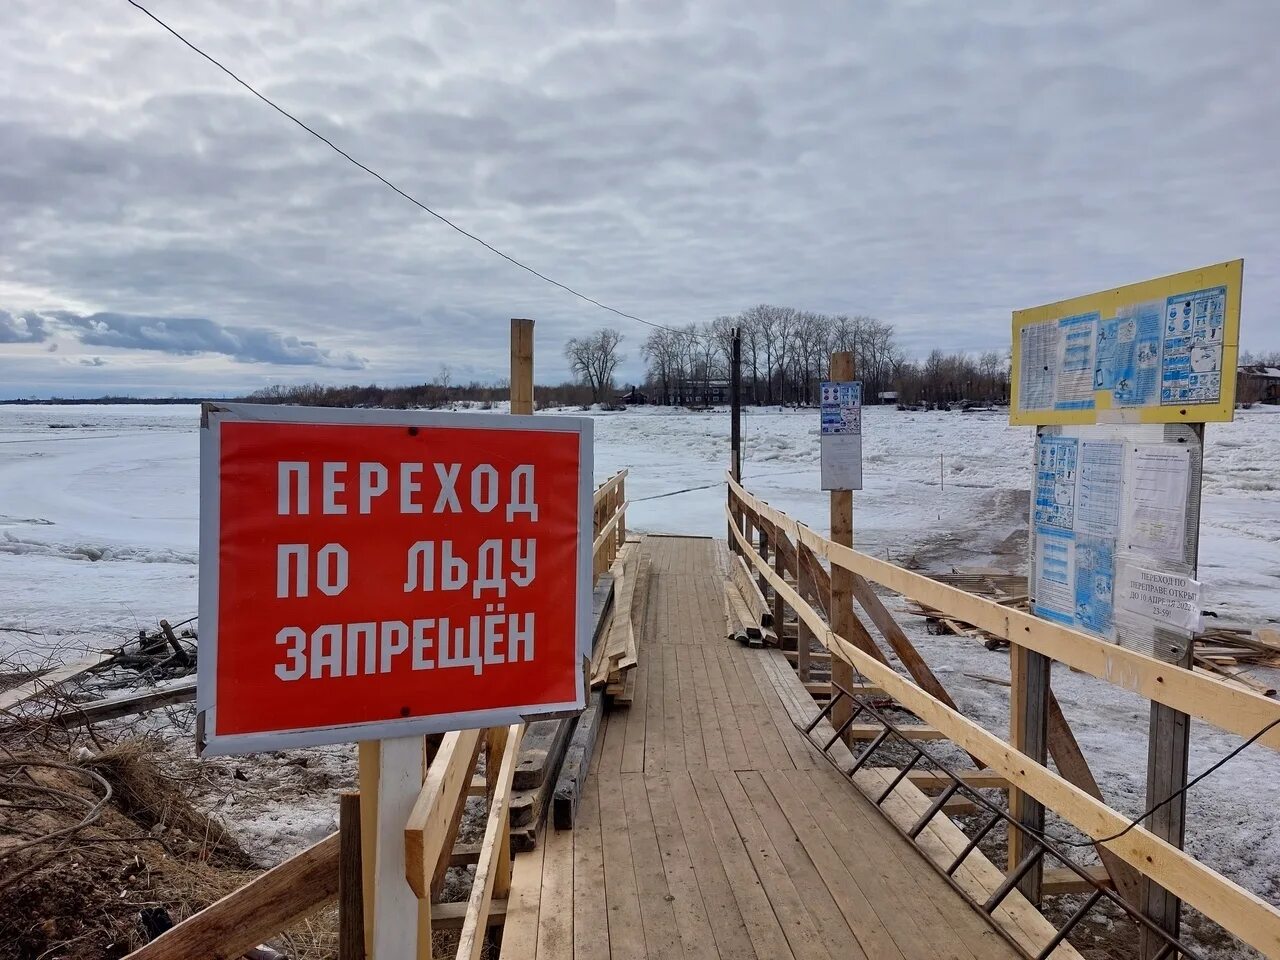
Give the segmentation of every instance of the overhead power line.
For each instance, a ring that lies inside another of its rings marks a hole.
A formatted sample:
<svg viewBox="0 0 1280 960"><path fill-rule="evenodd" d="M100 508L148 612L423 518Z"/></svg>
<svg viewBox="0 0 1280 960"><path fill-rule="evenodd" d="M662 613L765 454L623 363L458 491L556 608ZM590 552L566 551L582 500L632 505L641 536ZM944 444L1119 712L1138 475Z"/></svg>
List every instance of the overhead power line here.
<svg viewBox="0 0 1280 960"><path fill-rule="evenodd" d="M387 178L356 158L309 125L265 95L217 59L199 47L137 0L126 1L190 49L213 65L258 99L311 135L356 167L442 223L517 267L589 304L616 315L654 328L680 332L675 329L620 310L589 296L566 284L556 280L512 256L462 227L416 198Z"/></svg>

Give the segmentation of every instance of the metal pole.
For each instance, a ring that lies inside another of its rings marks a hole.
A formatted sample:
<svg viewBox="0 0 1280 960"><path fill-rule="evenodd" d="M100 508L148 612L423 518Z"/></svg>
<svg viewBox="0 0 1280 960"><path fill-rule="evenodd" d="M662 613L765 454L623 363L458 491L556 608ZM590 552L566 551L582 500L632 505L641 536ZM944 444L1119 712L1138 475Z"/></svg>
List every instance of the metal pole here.
<svg viewBox="0 0 1280 960"><path fill-rule="evenodd" d="M733 478L738 482L742 480L741 465L741 329L734 327L732 339L732 356L730 376L731 404L731 470Z"/></svg>

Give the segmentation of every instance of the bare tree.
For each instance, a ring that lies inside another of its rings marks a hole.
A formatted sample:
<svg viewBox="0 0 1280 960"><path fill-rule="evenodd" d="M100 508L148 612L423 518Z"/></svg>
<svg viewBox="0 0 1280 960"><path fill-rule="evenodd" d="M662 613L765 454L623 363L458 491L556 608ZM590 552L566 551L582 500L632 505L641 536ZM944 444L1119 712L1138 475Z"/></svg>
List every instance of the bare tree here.
<svg viewBox="0 0 1280 960"><path fill-rule="evenodd" d="M565 346L565 354L572 372L591 388L593 402L599 402L612 390L614 372L623 358L618 348L623 338L619 331L609 328L602 328L589 336L570 339Z"/></svg>

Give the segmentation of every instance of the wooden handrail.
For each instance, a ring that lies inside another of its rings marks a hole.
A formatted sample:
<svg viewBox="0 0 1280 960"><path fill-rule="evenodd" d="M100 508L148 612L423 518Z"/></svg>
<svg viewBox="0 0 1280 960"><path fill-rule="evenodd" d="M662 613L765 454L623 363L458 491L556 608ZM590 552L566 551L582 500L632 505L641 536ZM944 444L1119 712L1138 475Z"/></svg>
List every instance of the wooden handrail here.
<svg viewBox="0 0 1280 960"><path fill-rule="evenodd" d="M853 665L885 693L1000 774L1015 787L1026 792L1097 841L1126 829L1130 823L1125 817L933 697L892 669L876 660L830 629L825 620L762 558L732 521L728 526L742 553L795 611L824 646ZM1280 955L1280 910L1140 826L1101 845L1269 957ZM731 484L755 510L765 509L773 522L789 526L802 536L807 529L752 497L730 480Z"/></svg>
<svg viewBox="0 0 1280 960"><path fill-rule="evenodd" d="M835 565L861 575L885 587L1009 641L1135 693L1197 717L1233 734L1249 737L1280 718L1280 703L1207 674L1196 673L997 603L832 542L749 493L741 485L727 478L731 498L755 511ZM1273 749L1280 749L1280 726L1257 741Z"/></svg>
<svg viewBox="0 0 1280 960"><path fill-rule="evenodd" d="M623 482L628 474L628 470L624 468L616 473L597 487L593 494L593 504L597 504L616 487Z"/></svg>

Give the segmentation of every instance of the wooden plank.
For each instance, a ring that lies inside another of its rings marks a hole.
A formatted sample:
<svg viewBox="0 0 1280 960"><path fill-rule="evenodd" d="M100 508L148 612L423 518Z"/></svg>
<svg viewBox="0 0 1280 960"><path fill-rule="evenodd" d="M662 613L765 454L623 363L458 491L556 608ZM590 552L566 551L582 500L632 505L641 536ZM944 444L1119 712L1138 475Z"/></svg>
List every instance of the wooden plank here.
<svg viewBox="0 0 1280 960"><path fill-rule="evenodd" d="M857 574L852 574L850 580L853 595L897 655L910 674L923 689L948 706L955 708L955 702L921 656L915 647L866 579Z"/></svg>
<svg viewBox="0 0 1280 960"><path fill-rule="evenodd" d="M592 692L586 710L579 716L576 728L567 748L554 791L552 803L552 821L556 830L572 829L602 726L603 710L603 694L598 690Z"/></svg>
<svg viewBox="0 0 1280 960"><path fill-rule="evenodd" d="M801 878L804 888L800 890L751 806L735 773L710 774L706 771L693 771L691 776L704 803L714 790L720 793L759 884L768 898L769 905L781 924L786 939L796 960L833 960L826 947L828 935L840 942L843 954L848 933L836 937L837 930L833 926L819 925L806 907L806 898L817 899L822 885L812 883L812 877ZM847 932L847 924L840 923Z"/></svg>
<svg viewBox="0 0 1280 960"><path fill-rule="evenodd" d="M915 724L901 724L897 726L898 732L907 739L926 741L949 739L947 735L935 727L929 725ZM856 722L847 728L846 739L852 741L864 741L873 739L881 734L885 728L879 723L860 724Z"/></svg>
<svg viewBox="0 0 1280 960"><path fill-rule="evenodd" d="M602 955L602 937L607 939L609 921L606 894L601 822L597 778L591 778L585 783L577 823L573 832L573 885L572 898L574 949L575 960L591 960Z"/></svg>
<svg viewBox="0 0 1280 960"><path fill-rule="evenodd" d="M621 785L619 779L613 776L601 775L594 779L598 780L604 871L609 920L608 924L609 956L612 960L643 960L646 956L645 937Z"/></svg>
<svg viewBox="0 0 1280 960"><path fill-rule="evenodd" d="M642 774L623 774L620 780L625 809L626 825L635 876L647 957L660 959L682 957L672 896L667 884L662 852L659 848L647 794L647 785Z"/></svg>
<svg viewBox="0 0 1280 960"><path fill-rule="evenodd" d="M659 777L646 781L645 787L663 870L670 895L676 930L685 955L693 957L722 956L717 950L715 936L667 779Z"/></svg>
<svg viewBox="0 0 1280 960"><path fill-rule="evenodd" d="M1085 673L1116 684L1133 693L1183 711L1238 735L1249 737L1280 717L1280 702L1229 684L1213 676L1171 666L1157 659L994 602L829 541L758 500L738 485L729 485L734 494L774 522L778 522L835 565L859 574L896 592L950 613L1000 638L1027 647ZM1280 749L1280 725L1257 741L1274 749Z"/></svg>
<svg viewBox="0 0 1280 960"><path fill-rule="evenodd" d="M460 930L465 919L468 902L456 902L436 904L432 906L432 930L437 931L453 931ZM487 921L490 928L506 926L508 912L508 901L496 898L491 901ZM510 934L504 929L502 956L520 957L524 960L532 957L533 953L523 954L506 954L506 942Z"/></svg>
<svg viewBox="0 0 1280 960"><path fill-rule="evenodd" d="M1010 700L1009 742L1014 748L1042 767L1047 763L1048 701L1051 663L1045 656L1015 645L1010 650L1010 665L1011 677ZM1040 801L1011 785L1008 801L1011 814L1016 821L1032 833L1043 833L1045 821L1044 806ZM1008 872L1014 872L1031 851L1027 835L1018 830L1009 830L1007 834L1008 844ZM1041 857L1020 880L1018 888L1031 903L1038 905L1040 901L1040 886L1044 863Z"/></svg>
<svg viewBox="0 0 1280 960"><path fill-rule="evenodd" d="M450 848L450 828L459 805L465 802L465 792L473 771L481 734L479 729L446 733L424 781L421 777L408 816L401 818L403 837L402 846L408 883L419 898L428 898L438 862L445 851Z"/></svg>
<svg viewBox="0 0 1280 960"><path fill-rule="evenodd" d="M105 665L118 657L119 653L115 650L109 650L52 668L27 682L0 693L0 713L6 712L25 701L44 693L50 692L71 680L97 667Z"/></svg>
<svg viewBox="0 0 1280 960"><path fill-rule="evenodd" d="M362 843L362 888L364 911L365 953L370 954L373 948L373 929L375 918L374 884L376 863L376 848L373 842L377 829L377 805L381 741L361 741L358 745L358 775L361 804L360 808Z"/></svg>
<svg viewBox="0 0 1280 960"><path fill-rule="evenodd" d="M521 753L515 774L514 789L522 792L541 787L548 776L554 777L567 748L568 741L572 733L573 723L564 721L572 717L546 720L538 720L528 724L522 743Z"/></svg>
<svg viewBox="0 0 1280 960"><path fill-rule="evenodd" d="M338 893L340 838L337 832L252 880L198 913L194 914L128 956L130 960L187 960L197 957L213 960L233 960L335 898ZM412 951L401 956L411 957Z"/></svg>
<svg viewBox="0 0 1280 960"><path fill-rule="evenodd" d="M756 956L760 958L796 958L766 892L720 791L711 775L704 771L697 780L690 774L671 778L673 793L686 835L690 837L697 828L691 813L687 820L685 810L700 811L704 819L706 832L713 844L743 927L749 937Z"/></svg>
<svg viewBox="0 0 1280 960"><path fill-rule="evenodd" d="M1048 745L1058 772L1067 780L1099 800L1106 801L1094 776L1051 688L1048 695L1048 712L1047 723ZM1139 872L1103 846L1095 846L1105 871L1117 891L1126 901L1135 906L1141 906L1142 880Z"/></svg>
<svg viewBox="0 0 1280 960"><path fill-rule="evenodd" d="M735 797L747 797L754 822L759 824L800 897L803 907L830 953L855 960L869 956L885 960L901 956L887 937L877 939L876 934L884 932L870 909L852 916L845 912L847 887L842 876L828 872L837 861L829 847L811 834L804 838L790 820L798 800L793 796L780 801L770 790L761 772L745 771L737 774L738 791L731 791ZM726 797L732 811L735 803L726 792ZM731 786L725 778L721 778L722 787ZM782 776L786 773L773 771L771 777ZM788 912L785 904L776 904Z"/></svg>
<svg viewBox="0 0 1280 960"><path fill-rule="evenodd" d="M745 562L741 557L735 557L731 565L732 581L737 587L745 603L752 622L759 626L773 626L773 615L758 585L748 572Z"/></svg>
<svg viewBox="0 0 1280 960"><path fill-rule="evenodd" d="M950 776L940 771L915 771L908 773L907 779L924 793L938 792L950 785L952 781ZM1001 789L1008 789L1008 780L1002 775L988 771L967 771L956 771L967 785L976 789L988 788Z"/></svg>
<svg viewBox="0 0 1280 960"><path fill-rule="evenodd" d="M556 905L555 909L545 910L540 913L536 955L539 960L572 960L574 952L576 921L574 908L574 833L548 829L541 841L546 848L542 877L542 895L546 903Z"/></svg>
<svg viewBox="0 0 1280 960"><path fill-rule="evenodd" d="M529 851L514 855L512 860L513 874L511 894L507 903L501 950L501 960L532 960L536 954L542 891L542 869L546 843L537 843ZM439 930L444 909L453 905L441 904L434 907L433 925ZM491 906L491 919L497 907L496 903ZM560 909L560 905L552 905L551 909Z"/></svg>
<svg viewBox="0 0 1280 960"><path fill-rule="evenodd" d="M1070 869L1063 867L1045 869L1043 877L1042 892L1044 896L1086 894L1093 892L1094 886ZM1112 886L1112 881L1105 867L1099 863L1085 867L1085 871L1096 883L1108 887Z"/></svg>
<svg viewBox="0 0 1280 960"><path fill-rule="evenodd" d="M1129 820L1047 768L1032 762L999 738L939 702L835 633L763 562L756 563L757 569L766 571L775 588L789 593L788 602L807 620L825 646L840 651L874 682L924 721L945 733L950 740L1006 776L1013 785L1027 792L1093 838L1108 837L1127 829ZM1113 852L1259 950L1280 952L1280 910L1141 827L1136 827L1104 844Z"/></svg>
<svg viewBox="0 0 1280 960"><path fill-rule="evenodd" d="M66 728L79 728L90 724L143 713L165 706L192 701L196 695L196 679L191 678L154 690L122 697L106 699L84 704L67 704L60 707L60 712L48 719L51 723Z"/></svg>
<svg viewBox="0 0 1280 960"><path fill-rule="evenodd" d="M339 812L339 860L338 869L339 929L338 960L366 960L361 845L360 800L359 793L347 792L340 795Z"/></svg>
<svg viewBox="0 0 1280 960"><path fill-rule="evenodd" d="M411 863L408 859L411 847L406 824L411 822L420 796L424 791L425 758L423 737L419 735L385 739L380 742L376 832L372 838L375 845L373 957L397 957L430 956L429 925L431 904L425 898L453 808L440 805L442 820L424 820L425 842L414 848L420 857ZM462 786L470 776L463 763L457 786L457 797L461 797ZM411 876L422 885L417 889L412 885ZM427 937L419 937L425 925Z"/></svg>
<svg viewBox="0 0 1280 960"><path fill-rule="evenodd" d="M491 902L499 872L508 868L508 862L501 856L503 847L509 838L506 821L507 813L524 724L514 724L507 728L497 777L493 784L493 791L467 909L460 934L456 956L460 959L478 960L483 949ZM497 758L490 755L486 764L492 764Z"/></svg>

